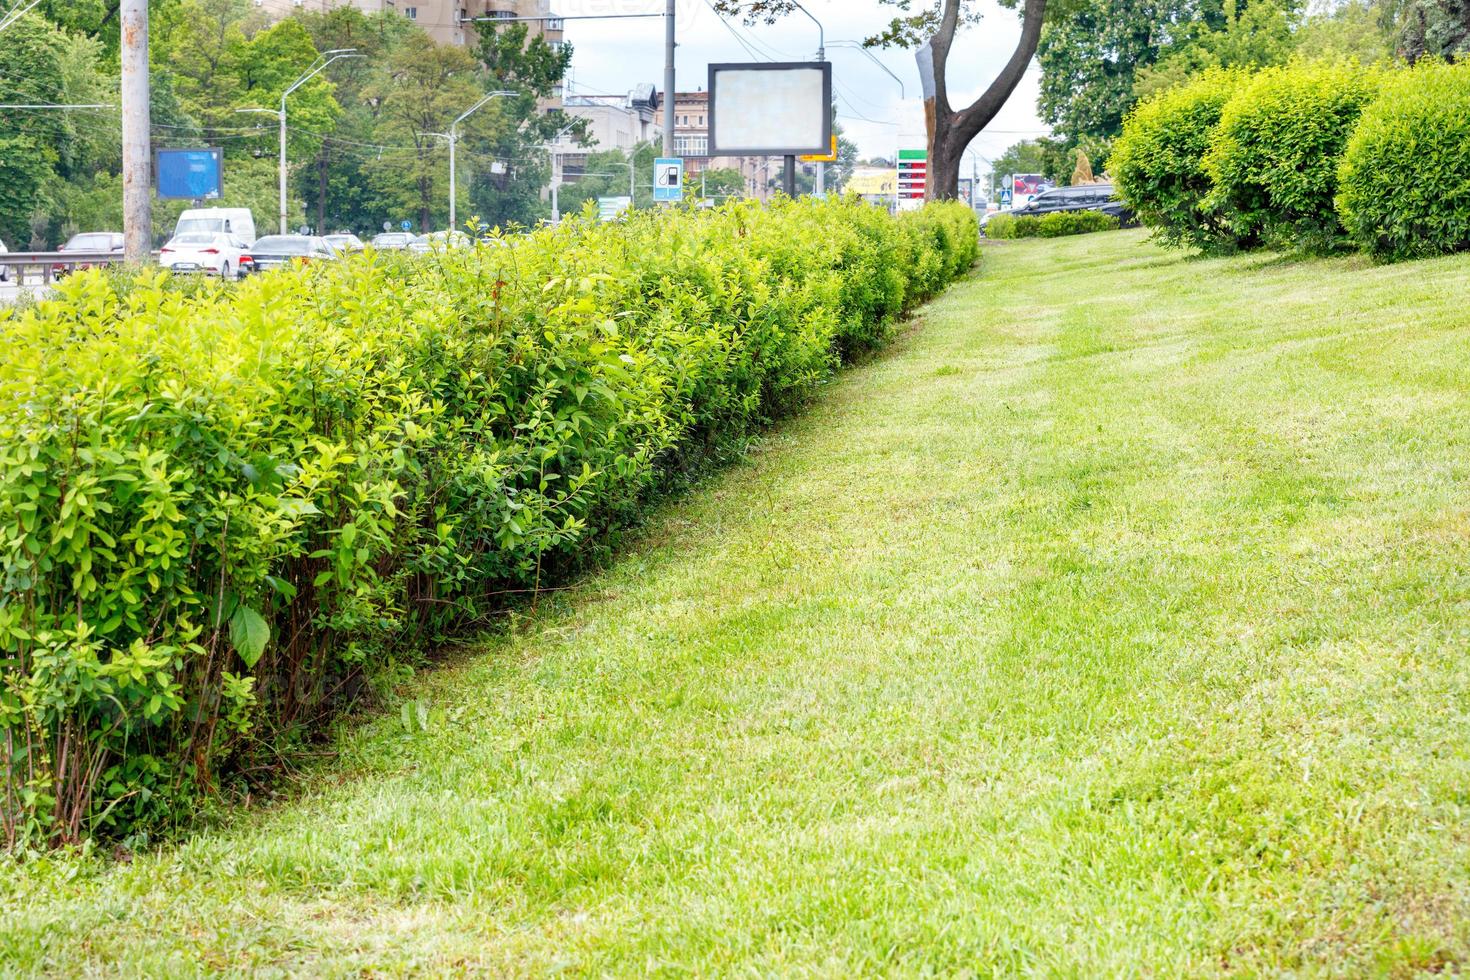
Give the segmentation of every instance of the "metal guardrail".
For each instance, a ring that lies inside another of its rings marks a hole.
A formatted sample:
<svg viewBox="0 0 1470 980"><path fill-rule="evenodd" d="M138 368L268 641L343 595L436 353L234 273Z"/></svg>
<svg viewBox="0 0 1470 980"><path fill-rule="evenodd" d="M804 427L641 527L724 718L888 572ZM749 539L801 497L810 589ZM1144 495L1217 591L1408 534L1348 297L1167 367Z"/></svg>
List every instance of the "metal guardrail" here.
<svg viewBox="0 0 1470 980"><path fill-rule="evenodd" d="M125 259L121 252L58 251L54 252L18 252L0 253L0 268L8 273L4 278L4 285L49 285L57 277L84 267L122 263ZM39 271L39 282L34 280Z"/></svg>

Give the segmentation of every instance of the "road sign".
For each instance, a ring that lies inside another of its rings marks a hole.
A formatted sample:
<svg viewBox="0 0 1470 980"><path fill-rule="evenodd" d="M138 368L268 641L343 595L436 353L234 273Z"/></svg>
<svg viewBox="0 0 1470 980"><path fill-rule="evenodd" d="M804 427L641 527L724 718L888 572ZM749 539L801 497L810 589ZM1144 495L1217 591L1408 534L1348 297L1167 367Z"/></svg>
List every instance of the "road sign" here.
<svg viewBox="0 0 1470 980"><path fill-rule="evenodd" d="M682 201L684 197L683 187L684 169L684 162L682 158L659 158L654 161L655 174L653 195L654 201L667 202L675 202Z"/></svg>
<svg viewBox="0 0 1470 980"><path fill-rule="evenodd" d="M817 155L801 155L800 160L807 163L824 162L830 163L838 161L838 137L834 134L831 138L831 149L829 154Z"/></svg>
<svg viewBox="0 0 1470 980"><path fill-rule="evenodd" d="M897 174L897 195L898 205L901 210L911 210L922 206L926 198L927 168L927 151L922 149L910 149L898 151Z"/></svg>
<svg viewBox="0 0 1470 980"><path fill-rule="evenodd" d="M626 196L607 196L598 198L599 216L600 221L608 221L615 220L625 213L633 209L633 198Z"/></svg>
<svg viewBox="0 0 1470 980"><path fill-rule="evenodd" d="M412 227L412 221L408 219L404 219L401 223L401 229L405 232L411 231Z"/></svg>

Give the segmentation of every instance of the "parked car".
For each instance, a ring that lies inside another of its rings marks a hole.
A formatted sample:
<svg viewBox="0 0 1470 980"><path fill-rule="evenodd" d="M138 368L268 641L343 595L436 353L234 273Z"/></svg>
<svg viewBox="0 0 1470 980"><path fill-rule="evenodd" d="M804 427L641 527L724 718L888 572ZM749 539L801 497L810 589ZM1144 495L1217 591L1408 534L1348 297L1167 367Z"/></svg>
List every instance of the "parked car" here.
<svg viewBox="0 0 1470 980"><path fill-rule="evenodd" d="M414 234L402 232L385 232L374 236L371 242L371 247L380 250L399 250L406 249L415 239Z"/></svg>
<svg viewBox="0 0 1470 980"><path fill-rule="evenodd" d="M410 251L421 253L467 247L473 244L473 240L465 233L455 230L447 230L422 235L415 239L407 246Z"/></svg>
<svg viewBox="0 0 1470 980"><path fill-rule="evenodd" d="M1049 189L1035 196L1024 206L1005 212L1016 217L1037 217L1052 213L1067 211L1096 210L1117 217L1124 226L1132 224L1133 216L1121 199L1117 197L1114 185L1107 183L1096 183ZM982 229L991 216L987 215L982 221Z"/></svg>
<svg viewBox="0 0 1470 980"><path fill-rule="evenodd" d="M124 249L124 235L119 232L85 232L76 234L58 248L58 252L121 253ZM67 272L91 268L93 263L74 263L56 264L53 268L53 276L58 277Z"/></svg>
<svg viewBox="0 0 1470 980"><path fill-rule="evenodd" d="M218 275L224 279L235 279L250 271L246 243L234 235L221 232L200 231L177 234L160 250L159 265L178 273L206 272Z"/></svg>
<svg viewBox="0 0 1470 980"><path fill-rule="evenodd" d="M348 233L336 233L324 236L327 244L340 254L350 254L363 251L365 247L363 242L354 234Z"/></svg>
<svg viewBox="0 0 1470 980"><path fill-rule="evenodd" d="M0 265L0 282L9 281L12 277L11 266ZM8 254L8 249L4 242L0 240L0 254Z"/></svg>
<svg viewBox="0 0 1470 980"><path fill-rule="evenodd" d="M315 261L333 261L339 257L323 237L317 236L289 235L275 235L261 238L250 247L249 254L252 260L252 271L263 272L295 264L308 264Z"/></svg>

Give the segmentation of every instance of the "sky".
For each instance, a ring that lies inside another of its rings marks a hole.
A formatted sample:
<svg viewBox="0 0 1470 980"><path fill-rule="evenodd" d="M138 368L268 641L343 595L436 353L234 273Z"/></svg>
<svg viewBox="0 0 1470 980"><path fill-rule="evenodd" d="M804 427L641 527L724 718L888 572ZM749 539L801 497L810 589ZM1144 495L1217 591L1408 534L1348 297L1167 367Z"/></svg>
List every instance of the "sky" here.
<svg viewBox="0 0 1470 980"><path fill-rule="evenodd" d="M920 82L912 50L872 50L871 54L900 79L896 81L860 52L831 41L859 41L888 23L895 9L871 0L805 0L805 6L825 27L839 121L864 156L893 157L894 149L925 146ZM704 89L708 63L814 59L819 39L817 25L797 13L773 25L749 26L717 16L706 0L678 0L678 90ZM664 33L661 17L641 19L567 20L565 37L575 46L571 91L580 94L623 95L640 82L662 86ZM983 21L961 31L950 57L949 78L952 105L965 105L978 96L1011 54L1020 30L1018 14L989 0L982 0ZM1003 110L972 144L981 175L988 170L986 162L1017 141L1047 133L1035 110L1040 77L1034 64ZM553 11L563 16L650 13L663 11L663 0L554 0Z"/></svg>

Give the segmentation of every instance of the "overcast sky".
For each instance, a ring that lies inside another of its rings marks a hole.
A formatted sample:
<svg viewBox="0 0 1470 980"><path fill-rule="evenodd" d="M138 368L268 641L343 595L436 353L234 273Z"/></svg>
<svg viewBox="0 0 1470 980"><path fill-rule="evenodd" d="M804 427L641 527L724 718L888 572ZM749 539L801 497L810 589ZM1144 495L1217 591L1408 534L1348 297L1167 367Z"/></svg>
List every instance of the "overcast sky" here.
<svg viewBox="0 0 1470 980"><path fill-rule="evenodd" d="M834 94L840 122L865 156L892 156L896 147L923 147L925 142L919 82L913 52L905 50L876 50L871 53L903 82L903 87L861 53L830 42L860 40L891 19L893 9L872 0L805 0L807 8L824 24L834 71ZM818 40L817 26L798 14L771 26L725 21L703 0L678 0L678 87L680 91L706 88L706 67L711 61L808 60L815 56ZM589 94L623 94L642 81L663 87L663 24L660 18L615 20L568 20L565 35L574 45L573 92ZM1010 56L1019 33L1019 15L984 0L985 20L963 31L951 55L949 71L952 104L969 104ZM991 158L1015 142L1047 132L1035 112L1038 78L1034 65L1005 108L971 146L979 156ZM553 11L562 15L661 12L663 0L554 0Z"/></svg>

